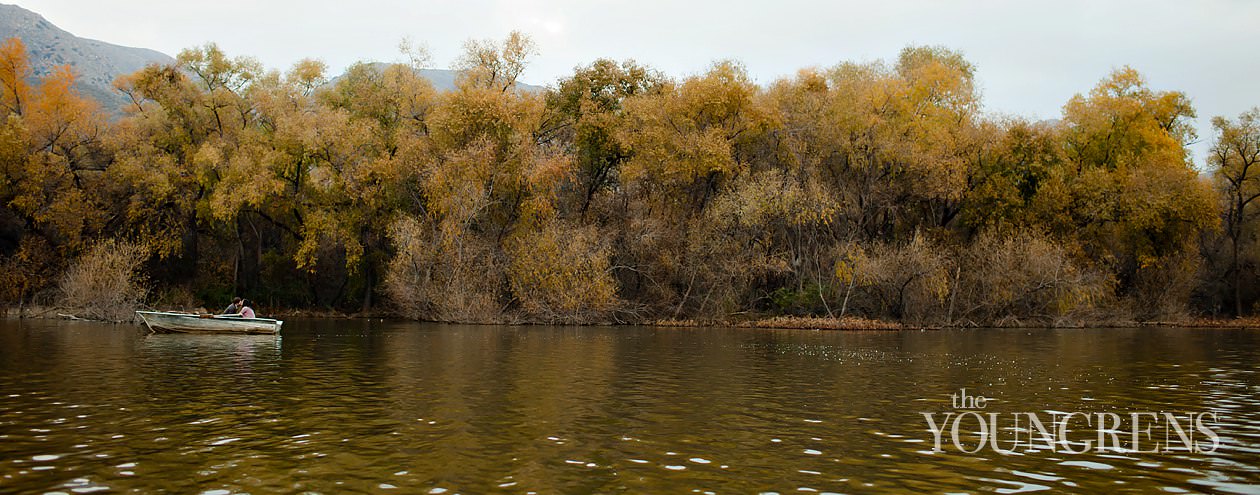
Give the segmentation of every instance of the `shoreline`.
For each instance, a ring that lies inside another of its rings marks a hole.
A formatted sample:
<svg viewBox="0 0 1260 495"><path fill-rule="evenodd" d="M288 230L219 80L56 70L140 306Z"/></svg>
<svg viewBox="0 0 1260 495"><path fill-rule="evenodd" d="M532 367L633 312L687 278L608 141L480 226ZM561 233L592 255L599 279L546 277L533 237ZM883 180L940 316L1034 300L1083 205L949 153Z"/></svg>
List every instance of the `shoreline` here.
<svg viewBox="0 0 1260 495"><path fill-rule="evenodd" d="M1195 329L1214 328L1248 330L1260 330L1260 317L1234 318L1192 318L1176 321L1122 321L1078 322L1068 325L1058 325L1041 322L983 325L970 322L963 324L944 325L918 324L850 317L842 318L794 317L776 316L742 321L660 320L641 324L647 326L686 328L715 328L719 327L806 330L857 331L916 331L970 329L1075 329L1098 328L1125 329L1148 328L1174 328Z"/></svg>
<svg viewBox="0 0 1260 495"><path fill-rule="evenodd" d="M490 324L516 326L526 325L541 326L629 326L675 328L724 328L845 331L916 331L962 329L1060 329L1083 328L1218 328L1260 330L1260 316L1233 318L1188 317L1177 320L1143 321L1130 320L1086 322L1074 321L1067 325L1042 322L1026 322L984 325L968 322L950 325L940 324L911 323L847 316L843 318L827 317L771 316L734 320L696 319L663 319L632 323L552 324L532 322L507 322L503 323L422 321L398 318L386 313L344 313L332 311L298 310L285 310L271 313L265 317L328 320L352 320L375 319L405 322L474 325ZM117 323L78 317L70 310L52 307L37 306L24 308L19 314L16 308L0 308L0 319L10 320L25 319L55 319Z"/></svg>

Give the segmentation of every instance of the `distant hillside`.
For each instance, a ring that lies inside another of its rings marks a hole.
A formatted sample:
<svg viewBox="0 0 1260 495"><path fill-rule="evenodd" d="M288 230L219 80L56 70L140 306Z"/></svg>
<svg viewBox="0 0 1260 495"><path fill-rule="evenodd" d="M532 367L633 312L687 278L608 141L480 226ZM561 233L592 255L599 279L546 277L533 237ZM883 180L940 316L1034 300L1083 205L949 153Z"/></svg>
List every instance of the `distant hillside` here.
<svg viewBox="0 0 1260 495"><path fill-rule="evenodd" d="M27 48L33 71L37 77L45 76L58 66L68 64L74 67L78 75L77 87L85 95L97 100L110 112L117 111L125 102L124 98L112 88L112 81L119 75L132 73L152 63L174 63L173 57L150 49L126 47L75 36L55 26L38 14L14 5L0 4L0 41L15 37L20 38Z"/></svg>
<svg viewBox="0 0 1260 495"><path fill-rule="evenodd" d="M13 37L21 38L27 49L35 77L47 76L57 66L70 64L78 74L77 87L81 93L98 101L109 112L117 114L126 103L125 98L112 87L112 82L120 75L133 73L152 63L169 64L176 62L173 57L151 49L126 47L79 37L57 27L38 14L14 5L0 4L0 42ZM439 91L454 90L458 71L434 69L422 69L420 75L430 80ZM518 87L527 92L542 92L546 88L522 83ZM383 68L385 63L372 63L374 67Z"/></svg>

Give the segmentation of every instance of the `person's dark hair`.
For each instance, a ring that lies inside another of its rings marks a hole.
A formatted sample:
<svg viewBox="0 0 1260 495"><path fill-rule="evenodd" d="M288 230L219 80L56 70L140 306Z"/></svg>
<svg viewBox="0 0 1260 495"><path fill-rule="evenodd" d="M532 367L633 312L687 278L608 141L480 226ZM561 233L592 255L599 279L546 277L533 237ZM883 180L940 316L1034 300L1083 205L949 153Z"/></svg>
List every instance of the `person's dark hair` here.
<svg viewBox="0 0 1260 495"><path fill-rule="evenodd" d="M246 299L241 299L240 303L242 307L247 306L252 307L253 301Z"/></svg>
<svg viewBox="0 0 1260 495"><path fill-rule="evenodd" d="M238 304L242 302L244 300L240 297L234 297L232 301L233 304Z"/></svg>

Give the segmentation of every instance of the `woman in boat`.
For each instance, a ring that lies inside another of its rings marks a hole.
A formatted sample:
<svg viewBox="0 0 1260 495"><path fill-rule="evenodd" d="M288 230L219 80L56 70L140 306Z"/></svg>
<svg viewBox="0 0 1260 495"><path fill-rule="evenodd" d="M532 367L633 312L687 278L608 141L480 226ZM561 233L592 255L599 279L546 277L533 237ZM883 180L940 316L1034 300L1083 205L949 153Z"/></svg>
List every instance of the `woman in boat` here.
<svg viewBox="0 0 1260 495"><path fill-rule="evenodd" d="M254 311L251 307L253 302L247 299L243 299L240 303L240 309L239 314L244 318L255 318L256 316Z"/></svg>

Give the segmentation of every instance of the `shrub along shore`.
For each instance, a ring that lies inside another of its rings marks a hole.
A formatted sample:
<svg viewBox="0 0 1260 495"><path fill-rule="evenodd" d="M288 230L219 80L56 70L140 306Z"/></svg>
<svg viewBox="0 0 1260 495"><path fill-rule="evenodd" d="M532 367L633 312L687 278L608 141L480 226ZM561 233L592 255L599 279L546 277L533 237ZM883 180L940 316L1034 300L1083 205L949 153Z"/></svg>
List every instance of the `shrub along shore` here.
<svg viewBox="0 0 1260 495"><path fill-rule="evenodd" d="M517 80L535 50L528 37L515 32L502 41L470 41L454 67L461 71L454 91L439 91L416 73L428 60L411 50L408 64L357 64L333 80L320 61L304 60L285 72L264 69L250 57L228 56L213 44L183 51L172 66L151 66L114 82L132 103L117 120L75 91L70 68L35 80L20 40L0 44L0 305L12 308L44 304L87 319L126 320L137 307L216 308L237 294L258 301L260 313L363 314L447 322L581 324L708 324L814 328L908 328L974 326L1089 326L1119 322L1247 322L1260 300L1254 202L1260 193L1260 109L1216 120L1206 170L1196 169L1185 146L1197 139L1190 96L1151 88L1136 70L1121 67L1063 105L1061 119L1036 122L984 113L973 66L963 55L943 47L909 46L894 60L803 69L794 76L758 87L737 62L719 62L697 75L674 79L633 61L595 60L541 92L518 89Z"/></svg>
<svg viewBox="0 0 1260 495"><path fill-rule="evenodd" d="M1012 320L984 325L973 322L955 322L951 324L908 324L903 322L876 320L857 317L825 317L773 316L751 317L744 315L738 318L697 320L693 319L681 320L665 319L645 322L616 324L612 326L656 327L681 329L698 328L732 328L782 330L855 331L913 331L957 329L1006 328L1137 328L1159 327L1191 329L1225 328L1232 329L1260 330L1260 317L1232 318L1186 318L1168 321L1124 321L1058 322L1033 321L1025 322ZM338 320L374 319L379 320L396 319L395 314L384 312L373 314L350 314L331 311L288 310L258 316L280 319L288 318ZM13 307L0 312L0 319L56 319L102 321L98 318L81 317L64 308L48 307L30 307L19 311ZM205 314L213 312L204 308L163 308L163 310L182 311ZM528 320L494 324L519 325L536 325ZM138 320L124 318L113 322L139 324ZM479 324L476 322L443 322L463 324ZM596 323L591 325L608 325Z"/></svg>

